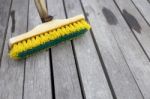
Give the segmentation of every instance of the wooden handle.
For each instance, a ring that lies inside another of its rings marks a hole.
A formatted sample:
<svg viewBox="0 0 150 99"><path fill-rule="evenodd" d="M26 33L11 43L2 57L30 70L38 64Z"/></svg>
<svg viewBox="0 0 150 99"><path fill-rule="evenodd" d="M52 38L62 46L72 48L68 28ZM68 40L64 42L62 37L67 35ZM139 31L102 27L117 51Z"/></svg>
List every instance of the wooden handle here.
<svg viewBox="0 0 150 99"><path fill-rule="evenodd" d="M53 17L48 15L48 13L45 0L35 0L35 3L37 8L42 21L43 22L47 22L53 19Z"/></svg>

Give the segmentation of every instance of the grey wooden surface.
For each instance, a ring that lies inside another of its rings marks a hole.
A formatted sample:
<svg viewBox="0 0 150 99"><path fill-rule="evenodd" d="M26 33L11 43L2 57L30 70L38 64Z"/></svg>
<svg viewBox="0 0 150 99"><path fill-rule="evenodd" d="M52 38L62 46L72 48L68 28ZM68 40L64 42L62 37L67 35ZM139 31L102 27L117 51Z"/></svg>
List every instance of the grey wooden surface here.
<svg viewBox="0 0 150 99"><path fill-rule="evenodd" d="M150 4L149 0L78 0L47 0L47 5L49 14L53 15L55 19L71 17L80 14L84 14L87 20L93 28L83 36L77 39L59 44L51 49L38 53L26 59L19 61L14 60L9 58L8 53L8 40L12 37L18 35L27 31L39 24L41 24L41 21L37 11L33 0L0 0L0 63L1 61L0 70L0 99L150 99L150 43L150 29L149 25L150 23L149 16Z"/></svg>
<svg viewBox="0 0 150 99"><path fill-rule="evenodd" d="M124 55L130 68L130 69L132 72L136 81L144 96L144 98L149 99L150 97L149 95L150 91L149 87L150 85L150 80L148 79L150 74L150 65L149 60L146 55L145 55L140 47L137 43L138 42L132 42L135 41L134 37L131 35L129 35L133 33L129 32L131 33L126 36L127 38L128 36L128 41L130 42L126 47L125 44L121 44L121 46L125 46L120 48L123 48ZM150 38L149 31L150 33L150 28L142 18L136 9L133 5L131 1L129 0L123 1L125 0L116 0L117 5L119 6L123 15L125 19L128 23L130 28L132 28L132 32L139 38L139 42L142 44L143 48L150 49L150 45L149 45L147 40ZM139 23L141 27L141 34L139 30L139 34L135 28L133 30L133 25L130 25L134 23L134 20L137 20L137 22L134 27L138 27L136 25ZM126 15L127 13L132 15L135 19L133 19L130 16ZM148 51L146 51L148 55L149 58L149 54ZM134 48L134 50L133 50L129 48ZM132 47L127 47L127 46L131 46ZM128 18L131 18L129 20ZM142 41L143 39L144 43ZM133 21L128 21L131 20ZM125 4L127 5L124 5ZM144 75L141 75L142 74Z"/></svg>
<svg viewBox="0 0 150 99"><path fill-rule="evenodd" d="M4 43L7 29L8 25L9 12L11 4L11 0L1 0L0 3L1 1L0 6L0 10L1 8L0 13L0 56L2 56ZM1 62L1 57L0 60Z"/></svg>
<svg viewBox="0 0 150 99"><path fill-rule="evenodd" d="M133 3L137 8L143 16L143 17L150 26L150 16L149 12L150 6L150 1L148 0L142 0L142 3L141 0L132 0Z"/></svg>
<svg viewBox="0 0 150 99"><path fill-rule="evenodd" d="M22 0L13 0L12 5L10 12L8 27L8 29L6 35L5 45L4 48L1 62L0 75L0 98L3 99L21 99L23 95L23 87L24 75L24 71L25 61L24 60L20 61L16 61L9 58L8 55L8 41L10 37L14 36L27 31L27 17L24 16L28 16L27 15L28 10L27 12L28 1ZM12 30L12 27L14 27L14 30ZM13 19L14 21L15 19L15 25L14 23ZM6 17L1 17L4 18ZM6 4L5 6L7 6Z"/></svg>
<svg viewBox="0 0 150 99"><path fill-rule="evenodd" d="M73 45L75 53L75 55L77 63L77 67L78 67L81 78L82 84L83 82L83 87L85 95L87 99L112 99L112 96L107 82L99 59L95 48L94 45L90 32L86 32L88 33L83 37L80 38L82 39L78 39L73 41ZM71 17L76 15L79 14L83 13L81 5L79 0L64 0L66 9L66 13L68 17ZM90 86L89 84L90 82ZM75 2L77 3L74 3ZM97 95L98 94L100 95Z"/></svg>
<svg viewBox="0 0 150 99"><path fill-rule="evenodd" d="M113 87L116 97L118 97L120 99L141 99L142 97L131 72L125 59L121 49L118 43L122 43L125 47L125 44L123 44L123 42L116 40L118 39L114 36L117 35L119 38L119 34L120 36L125 38L126 31L127 29L124 30L125 26L124 27L125 22L124 22L122 17L117 8L112 0L101 0L101 2L97 0L93 0L91 3L91 0L83 0L83 3L85 10L88 14L88 18L93 29L93 34L95 39L97 43L98 49L99 49L103 59L105 66L107 70L108 75ZM106 19L110 17L111 14L111 21L110 19ZM131 42L127 42L129 43L125 43L128 44ZM130 47L129 45L126 47Z"/></svg>
<svg viewBox="0 0 150 99"><path fill-rule="evenodd" d="M72 42L68 41L58 45L55 47L51 49L51 58L53 70L54 80L55 91L55 95L56 99L82 99L81 88L80 90L80 85L76 68L75 59L74 61L74 56L71 43ZM49 13L55 16L55 18L66 18L62 0L47 0L48 9ZM56 10L51 10L54 9Z"/></svg>
<svg viewBox="0 0 150 99"><path fill-rule="evenodd" d="M25 72L24 91L24 99L52 99L51 80L51 75L50 77L51 72L50 71L51 67L50 69L49 55L49 51L45 51L43 52L42 52L30 57L31 58L26 59L25 70L24 74ZM36 25L41 24L41 20L36 9L36 7L34 3L34 0L29 0L28 24L28 30L29 30L35 27Z"/></svg>

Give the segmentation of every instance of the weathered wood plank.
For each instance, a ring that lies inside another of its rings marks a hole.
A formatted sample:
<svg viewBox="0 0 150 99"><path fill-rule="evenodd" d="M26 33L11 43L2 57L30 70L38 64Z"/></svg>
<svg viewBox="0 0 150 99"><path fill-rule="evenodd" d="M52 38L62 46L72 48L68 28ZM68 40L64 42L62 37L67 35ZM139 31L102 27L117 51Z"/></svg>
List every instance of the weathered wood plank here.
<svg viewBox="0 0 150 99"><path fill-rule="evenodd" d="M24 60L20 61L16 61L12 59L9 58L8 53L8 40L11 36L20 35L18 34L26 32L27 26L27 13L28 1L26 0L13 0L11 11L11 17L9 19L9 24L7 32L7 37L5 43L4 50L2 58L1 66L0 71L0 99L21 99L22 97L23 88L24 70ZM12 27L15 27L13 31L12 28Z"/></svg>
<svg viewBox="0 0 150 99"><path fill-rule="evenodd" d="M24 99L52 99L51 84L50 70L49 55L49 51L43 51L41 52L36 54L32 56L26 60L25 75L24 94ZM28 26L28 30L32 29L33 28L37 25L41 24L41 20L36 8L34 1L35 0L29 0L29 13Z"/></svg>
<svg viewBox="0 0 150 99"><path fill-rule="evenodd" d="M72 49L71 43L68 41L69 42L65 42L51 49L52 55L53 70L54 76L55 94L56 99L82 99L82 97L79 82L77 73L76 68L75 62ZM62 0L48 0L48 4L49 14L55 15L53 16L56 18L65 18L64 7L63 9L63 4Z"/></svg>
<svg viewBox="0 0 150 99"><path fill-rule="evenodd" d="M134 4L133 5L132 1L127 1L128 3L128 5L126 5L121 2L119 2L120 8L124 17L132 30L133 31L135 35L138 39L146 53L150 60L150 43L149 45L150 39L150 35L149 30L150 32L150 27L146 22L138 11L139 10L135 9ZM144 0L141 2L142 3Z"/></svg>
<svg viewBox="0 0 150 99"><path fill-rule="evenodd" d="M0 3L1 1L0 6L0 10L1 8L0 13L0 61L1 59L2 52L3 48L3 45L5 40L6 30L8 23L7 25L8 22L9 12L11 4L11 0L1 0Z"/></svg>
<svg viewBox="0 0 150 99"><path fill-rule="evenodd" d="M106 79L104 73L98 56L90 33L91 32L87 32L84 36L85 37L82 37L73 41L75 50L75 52L78 64L79 72L80 70L81 79L83 83L83 87L86 99L112 99L111 91L110 90ZM69 17L77 15L83 13L79 0L64 0L65 2L66 11L68 16Z"/></svg>
<svg viewBox="0 0 150 99"><path fill-rule="evenodd" d="M93 1L87 0L82 0L85 10L88 14L88 18L92 26L93 34L95 37L97 44L102 56L104 62L113 87L115 92L118 99L143 99L143 98L131 72L130 73L130 68L128 67L128 63L126 63L125 56L124 57L125 51L123 52L121 51L123 51L121 47L126 47L128 48L123 48L129 51L133 51L134 48L140 48L132 35L128 36L126 36L126 35L131 33L128 28L126 24L114 3L113 0L91 0ZM138 58L134 56L138 54L134 53L131 53L126 51L126 53L131 56L136 58ZM130 36L132 36L133 40L134 43L130 42L131 41ZM136 62L134 58L134 60L132 59L133 62ZM141 50L142 55L144 55ZM129 44L129 46L126 45ZM119 36L122 35L124 36Z"/></svg>
<svg viewBox="0 0 150 99"><path fill-rule="evenodd" d="M143 94L145 99L149 99L150 97L150 82L149 78L150 72L150 63L146 56L142 50L138 45L129 29L126 29L127 32L123 34L124 33L118 33L118 38L117 38L119 43L120 43L121 48L123 51L125 57L134 76L137 83ZM139 39L142 45L145 49L147 49L146 52L149 52L150 52L150 51L147 51L148 50L150 49L148 42L150 42L150 36L149 34L150 28L142 17L134 6L130 0L116 0L116 2L118 5L121 11L127 22L128 23L132 30ZM125 43L123 43L127 41L129 42ZM150 55L149 53L147 54ZM140 30L137 30L138 29Z"/></svg>
<svg viewBox="0 0 150 99"><path fill-rule="evenodd" d="M139 0L131 0L135 5L144 17L147 21L149 24L150 26L150 12L149 14L150 6L150 1L148 0L141 0L143 1Z"/></svg>

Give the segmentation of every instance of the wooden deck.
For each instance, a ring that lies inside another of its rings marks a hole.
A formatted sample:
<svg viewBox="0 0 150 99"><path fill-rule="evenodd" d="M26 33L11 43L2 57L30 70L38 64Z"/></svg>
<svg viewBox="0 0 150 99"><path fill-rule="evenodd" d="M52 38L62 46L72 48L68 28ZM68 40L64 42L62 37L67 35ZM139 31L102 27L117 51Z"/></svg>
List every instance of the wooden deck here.
<svg viewBox="0 0 150 99"><path fill-rule="evenodd" d="M47 0L49 14L54 15L55 18L65 18L74 16L83 13L93 28L82 37L75 40L62 43L51 49L37 54L24 60L18 61L13 60L8 57L8 41L10 37L18 35L31 29L42 22L41 21L33 1L35 0L0 0L0 63L1 61L0 70L0 99L150 99L150 0Z"/></svg>

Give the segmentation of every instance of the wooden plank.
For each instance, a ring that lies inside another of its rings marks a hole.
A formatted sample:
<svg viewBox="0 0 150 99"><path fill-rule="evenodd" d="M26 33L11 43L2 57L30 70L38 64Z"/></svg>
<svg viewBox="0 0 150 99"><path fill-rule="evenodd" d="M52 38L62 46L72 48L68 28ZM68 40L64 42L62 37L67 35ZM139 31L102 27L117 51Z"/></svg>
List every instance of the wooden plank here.
<svg viewBox="0 0 150 99"><path fill-rule="evenodd" d="M149 30L150 32L150 27L145 21L141 15L138 11L139 10L135 9L134 4L132 4L132 1L126 1L130 4L129 5L125 5L121 2L118 3L121 3L122 7L120 6L122 8L120 8L122 11L122 15L123 13L124 17L132 30L137 38L138 38L139 41L147 55L150 60L150 47L149 43L150 41L150 37Z"/></svg>
<svg viewBox="0 0 150 99"><path fill-rule="evenodd" d="M26 60L25 75L24 94L24 99L52 99L51 84L50 70L49 55L49 51L47 50L48 51L43 51L34 55L30 57ZM41 20L36 8L34 1L35 0L29 0L29 13L28 26L28 30L32 29L33 28L37 25L41 24Z"/></svg>
<svg viewBox="0 0 150 99"><path fill-rule="evenodd" d="M74 58L72 48L70 41L66 42L65 42L51 49L52 55L52 61L53 67L54 79L55 91L55 95L56 99L82 99L82 97L79 82ZM64 7L63 9L63 4L62 0L48 0L47 5L48 3L49 14L54 15L55 18L65 18Z"/></svg>
<svg viewBox="0 0 150 99"><path fill-rule="evenodd" d="M111 92L104 74L100 61L95 48L90 32L88 32L83 36L85 37L82 37L73 41L76 55L77 60L82 82L83 82L83 87L86 99L112 99L112 97ZM66 10L68 17L72 17L79 14L83 13L79 0L65 0Z"/></svg>
<svg viewBox="0 0 150 99"><path fill-rule="evenodd" d="M142 3L141 0L131 0L135 5L144 17L149 24L150 26L150 12L149 14L150 6L150 1L148 0L142 0Z"/></svg>
<svg viewBox="0 0 150 99"><path fill-rule="evenodd" d="M97 45L100 51L111 82L115 92L117 98L120 99L143 99L143 98L131 72L127 62L125 61L131 59L129 60L134 63L138 62L136 60L138 57L137 55L140 55L146 59L146 58L142 52L138 44L133 36L134 35L130 35L131 32L129 30L117 8L112 0L91 0L93 1L87 0L82 0L84 7L91 25L92 26L93 34L97 43ZM134 49L139 49L140 54L138 54L136 50ZM125 54L129 55L125 57L124 54ZM126 36L128 32L129 36ZM136 59L133 59L133 57L136 58ZM131 58L129 57L131 54Z"/></svg>
<svg viewBox="0 0 150 99"><path fill-rule="evenodd" d="M11 11L11 17L9 19L9 23L7 33L7 37L5 43L4 50L2 58L1 66L0 71L0 99L21 99L22 97L23 88L24 70L24 60L20 61L16 61L12 59L9 58L8 53L8 40L11 36L20 35L18 34L26 32L27 26L27 13L28 1L26 0L13 0ZM13 27L15 26L14 30L12 32L12 27Z"/></svg>
<svg viewBox="0 0 150 99"><path fill-rule="evenodd" d="M118 38L118 42L120 42L121 50L122 48L125 57L134 76L137 83L143 94L145 99L149 99L150 97L150 82L149 78L150 72L150 65L149 61L142 51L142 49L138 46L137 42L132 42L135 41L135 40L131 32L127 29L126 35L122 34L120 34L120 38ZM127 22L139 40L146 51L147 52L150 52L149 50L150 48L149 44L146 42L149 42L150 41L149 34L150 28L139 13L130 0L116 0L116 2L125 18ZM123 43L123 42L127 42L125 41L129 40L127 41L131 43ZM133 48L135 49L130 49ZM147 54L150 55L149 53ZM138 27L139 26L141 27ZM138 29L140 30L137 30ZM119 33L118 34L119 36ZM122 44L121 42L122 41Z"/></svg>
<svg viewBox="0 0 150 99"><path fill-rule="evenodd" d="M8 23L7 25L8 22L9 12L11 4L11 0L1 0L0 3L1 1L0 6L0 10L1 8L0 13L0 61L1 59L2 52L3 48L3 45L5 40L6 30Z"/></svg>

